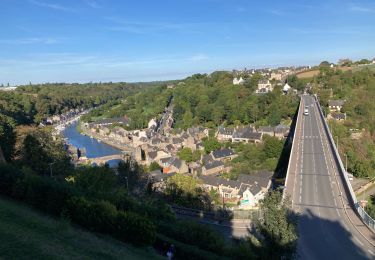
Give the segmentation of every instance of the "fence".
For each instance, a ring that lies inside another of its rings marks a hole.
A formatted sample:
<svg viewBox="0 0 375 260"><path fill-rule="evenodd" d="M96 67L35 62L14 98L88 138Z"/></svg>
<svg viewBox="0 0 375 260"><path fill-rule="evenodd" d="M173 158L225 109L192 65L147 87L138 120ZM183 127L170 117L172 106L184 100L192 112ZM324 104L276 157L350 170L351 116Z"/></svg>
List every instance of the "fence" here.
<svg viewBox="0 0 375 260"><path fill-rule="evenodd" d="M293 151L295 146L295 139L298 126L299 122L299 113L302 113L302 107L301 109L302 103L301 99L300 101L297 113L296 123L293 132L292 146L290 152L288 165L285 179L285 183L283 191L283 199L284 201L287 192L288 184L288 180L290 175L289 173L290 171L291 159L293 155Z"/></svg>
<svg viewBox="0 0 375 260"><path fill-rule="evenodd" d="M176 214L179 215L187 216L196 218L216 220L230 220L234 219L241 220L251 220L258 219L262 216L259 209L249 210L237 210L219 211L221 210L215 211L206 211L194 209L183 207L182 206L172 205L171 207Z"/></svg>
<svg viewBox="0 0 375 260"><path fill-rule="evenodd" d="M338 163L339 167L338 168L342 178L343 178L345 187L348 191L353 204L358 214L362 219L365 224L373 231L375 231L375 222L365 211L360 205L353 190L342 161L340 157L339 153L337 149L331 133L328 126L326 121L325 121L323 113L318 99L316 95L314 95L315 99L317 103L317 107L319 108L319 112L320 116L322 119L325 130L328 136L329 141L330 145L333 149L335 158Z"/></svg>

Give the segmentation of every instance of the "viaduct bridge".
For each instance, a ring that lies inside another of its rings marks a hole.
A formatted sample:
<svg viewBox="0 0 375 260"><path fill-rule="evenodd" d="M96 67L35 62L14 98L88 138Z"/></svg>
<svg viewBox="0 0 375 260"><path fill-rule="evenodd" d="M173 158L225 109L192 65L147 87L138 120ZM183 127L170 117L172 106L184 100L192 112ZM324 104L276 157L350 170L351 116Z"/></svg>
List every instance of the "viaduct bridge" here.
<svg viewBox="0 0 375 260"><path fill-rule="evenodd" d="M285 187L283 195L291 198L293 210L300 214L299 223L298 257L302 259L375 259L375 245L374 222L364 211L360 206L355 196L333 139L316 96L303 95L300 102L287 173ZM304 115L305 108L309 113Z"/></svg>

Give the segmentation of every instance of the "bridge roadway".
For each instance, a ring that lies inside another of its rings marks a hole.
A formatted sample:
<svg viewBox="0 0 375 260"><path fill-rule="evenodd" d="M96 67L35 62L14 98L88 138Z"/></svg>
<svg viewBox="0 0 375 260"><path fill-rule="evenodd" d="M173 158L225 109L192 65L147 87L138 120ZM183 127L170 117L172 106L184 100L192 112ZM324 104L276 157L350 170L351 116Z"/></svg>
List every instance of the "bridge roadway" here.
<svg viewBox="0 0 375 260"><path fill-rule="evenodd" d="M92 163L97 163L95 164L100 165L104 164L109 161L114 160L118 160L116 159L123 160L124 160L125 157L124 154L113 154L115 155L110 155L101 157L89 158L88 160Z"/></svg>
<svg viewBox="0 0 375 260"><path fill-rule="evenodd" d="M375 242L374 235L355 213L339 174L338 167L334 159L333 151L329 143L315 99L308 95L303 95L301 101L290 160L288 178L286 184L286 194L291 197L293 210L300 213L299 226L298 257L302 259L375 259ZM308 107L309 115L303 115L304 107Z"/></svg>

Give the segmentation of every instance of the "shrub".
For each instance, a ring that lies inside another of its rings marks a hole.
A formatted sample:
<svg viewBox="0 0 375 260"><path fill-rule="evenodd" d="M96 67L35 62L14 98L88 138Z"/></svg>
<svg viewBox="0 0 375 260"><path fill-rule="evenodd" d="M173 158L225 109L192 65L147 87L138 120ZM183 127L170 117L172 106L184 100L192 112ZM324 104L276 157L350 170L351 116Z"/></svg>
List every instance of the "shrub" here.
<svg viewBox="0 0 375 260"><path fill-rule="evenodd" d="M132 212L128 212L118 211L112 203L105 201L101 201L91 202L82 197L74 197L68 201L68 211L70 216L73 221L91 230L110 234L122 241L126 242L130 242L136 245L145 245L152 244L155 239L155 231L156 229L154 225L148 218Z"/></svg>
<svg viewBox="0 0 375 260"><path fill-rule="evenodd" d="M34 175L29 175L25 180L27 188L26 199L35 207L52 214L56 215L60 215L61 211L66 207L67 201L74 194L72 188L66 183L62 182L58 182L54 180L47 177L38 176Z"/></svg>
<svg viewBox="0 0 375 260"><path fill-rule="evenodd" d="M12 189L19 179L21 179L23 175L21 171L19 169L12 165L8 164L0 164L0 193L4 195L11 195Z"/></svg>
<svg viewBox="0 0 375 260"><path fill-rule="evenodd" d="M159 232L164 234L172 238L180 240L182 242L198 246L199 248L217 253L223 254L225 249L225 245L222 236L209 227L192 221L183 220L177 222L173 225L169 224L159 224Z"/></svg>
<svg viewBox="0 0 375 260"><path fill-rule="evenodd" d="M136 213L130 212L119 212L117 216L116 223L116 237L121 240L126 242L130 242L136 245L143 245L152 244L155 240L156 228L154 224L147 218Z"/></svg>
<svg viewBox="0 0 375 260"><path fill-rule="evenodd" d="M175 258L178 259L194 259L198 260L202 259L207 260L213 259L211 260L224 259L229 259L229 258L222 256L220 256L214 253L207 251L205 251L195 246L182 243L174 239L168 237L161 234L157 234L157 236L155 244L156 247L162 247L164 248L166 244L169 245L173 244L175 247Z"/></svg>
<svg viewBox="0 0 375 260"><path fill-rule="evenodd" d="M68 211L72 220L77 223L84 227L93 231L95 231L107 233L111 233L114 228L117 211L114 205L106 201L91 202L82 197L72 197L68 202Z"/></svg>

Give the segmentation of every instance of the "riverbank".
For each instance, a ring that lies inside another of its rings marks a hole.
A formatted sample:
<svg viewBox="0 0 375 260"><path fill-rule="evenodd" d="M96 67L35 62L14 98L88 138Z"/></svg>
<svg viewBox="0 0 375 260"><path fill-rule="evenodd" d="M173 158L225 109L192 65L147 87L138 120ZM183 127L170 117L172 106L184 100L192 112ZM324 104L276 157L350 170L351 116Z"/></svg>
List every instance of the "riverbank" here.
<svg viewBox="0 0 375 260"><path fill-rule="evenodd" d="M91 137L99 142L101 142L112 147L120 150L126 152L133 152L133 147L121 145L122 144L117 144L113 142L108 139L106 139L99 135L90 131L86 127L82 126L80 122L78 122L77 130L79 127L80 131L80 135L81 134Z"/></svg>
<svg viewBox="0 0 375 260"><path fill-rule="evenodd" d="M100 141L94 138L90 138L90 134L84 134L80 133L77 129L79 122L77 121L72 124L68 125L61 133L61 134L68 144L76 148L86 151L86 156L88 159L106 156L118 154L121 154L123 150L118 147L113 146Z"/></svg>

